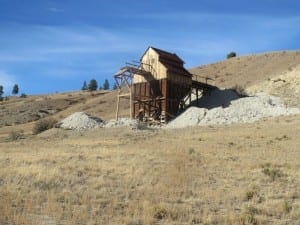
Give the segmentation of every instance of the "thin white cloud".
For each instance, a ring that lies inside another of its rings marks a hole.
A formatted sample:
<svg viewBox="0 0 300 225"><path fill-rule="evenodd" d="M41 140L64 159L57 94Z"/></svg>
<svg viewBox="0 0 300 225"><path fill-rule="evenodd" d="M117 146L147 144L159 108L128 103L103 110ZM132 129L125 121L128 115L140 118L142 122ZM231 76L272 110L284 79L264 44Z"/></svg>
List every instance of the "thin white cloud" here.
<svg viewBox="0 0 300 225"><path fill-rule="evenodd" d="M272 23L286 24L286 25L290 24L294 24L298 22L300 18L300 16L290 15L292 16L270 15L257 14L237 13L222 13L210 12L212 13L204 12L177 12L173 12L163 13L148 13L140 14L120 15L120 17L129 17L133 18L146 19L157 20L161 22L167 21L168 23L174 21L174 22L181 21L184 23L188 22L193 23L221 21L225 22L228 21L235 21L239 23L243 22L262 23L265 21L269 21Z"/></svg>
<svg viewBox="0 0 300 225"><path fill-rule="evenodd" d="M133 26L120 29L104 28L86 25L68 26L17 25L0 36L0 65L6 63L38 63L43 64L42 74L53 77L58 76L70 76L88 71L92 68L109 72L118 62L123 63L127 60L137 59L149 45L175 52L187 62L187 67L194 66L223 59L229 51L235 51L242 54L268 50L276 50L276 48L283 48L290 38L300 34L298 26L300 22L300 17L280 18L282 17L244 15L236 14L220 14L178 13L174 12L166 14L149 14L143 15L145 19L154 19L154 25ZM1 47L1 39L5 43L10 43ZM127 56L121 60L120 56ZM164 24L169 25L167 30ZM80 69L78 65L84 65ZM23 38L24 34L27 38Z"/></svg>
<svg viewBox="0 0 300 225"><path fill-rule="evenodd" d="M64 12L64 10L59 8L54 7L50 7L49 9L48 7L48 11L50 11L54 13L60 13Z"/></svg>
<svg viewBox="0 0 300 225"><path fill-rule="evenodd" d="M67 54L70 61L73 58L84 57L83 55L95 54L102 55L110 54L127 53L136 50L140 38L126 38L126 35L113 31L102 29L98 27L88 26L64 27L48 26L24 25L19 29L15 29L19 27L14 27L14 31L10 31L9 35L0 37L0 45L2 38L3 42L12 43L5 46L0 46L2 50L0 53L0 63L12 62L32 62L55 61ZM25 39L21 38L24 33L31 38Z"/></svg>
<svg viewBox="0 0 300 225"><path fill-rule="evenodd" d="M44 62L49 60L45 57L39 56L40 57L34 56L30 56L30 54L24 54L16 55L13 53L7 53L1 52L0 55L0 63L15 63L38 62Z"/></svg>

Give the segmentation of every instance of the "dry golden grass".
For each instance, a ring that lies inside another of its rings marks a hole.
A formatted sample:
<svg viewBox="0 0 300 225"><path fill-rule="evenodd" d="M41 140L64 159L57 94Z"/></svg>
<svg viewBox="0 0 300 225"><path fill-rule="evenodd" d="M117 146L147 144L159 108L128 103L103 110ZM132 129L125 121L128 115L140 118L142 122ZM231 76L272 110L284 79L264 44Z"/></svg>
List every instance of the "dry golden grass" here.
<svg viewBox="0 0 300 225"><path fill-rule="evenodd" d="M219 87L230 88L237 84L241 86L246 87L263 82L269 78L272 78L287 71L291 71L292 69L300 64L300 51L282 51L278 52L274 52L258 54L239 56L228 59L225 59L225 55L223 61L197 67L191 68L189 72L203 76L208 76L213 79L214 79L213 83Z"/></svg>
<svg viewBox="0 0 300 225"><path fill-rule="evenodd" d="M300 107L299 97L300 71L300 51L282 51L278 52L274 52L259 54L235 57L215 63L192 68L191 67L190 72L204 77L208 76L214 80L209 80L209 83L224 88L230 88L238 86L242 89L246 90L246 93L251 95L259 92L263 92L280 97L287 105L294 107Z"/></svg>
<svg viewBox="0 0 300 225"><path fill-rule="evenodd" d="M53 129L36 136L25 135L25 139L8 140L2 137L0 147L0 224L71 224L126 224L130 225L145 224L223 224L241 225L268 224L281 225L285 224L298 225L300 221L300 151L299 147L300 133L300 116L292 116L249 124L215 127L200 127L172 130L99 129L85 132L76 132Z"/></svg>

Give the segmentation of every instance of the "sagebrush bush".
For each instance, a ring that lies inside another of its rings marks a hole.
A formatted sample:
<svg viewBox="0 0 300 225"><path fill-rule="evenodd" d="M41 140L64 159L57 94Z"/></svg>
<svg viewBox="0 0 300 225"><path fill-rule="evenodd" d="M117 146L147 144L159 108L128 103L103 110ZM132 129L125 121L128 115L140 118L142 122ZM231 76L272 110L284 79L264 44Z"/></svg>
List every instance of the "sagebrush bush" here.
<svg viewBox="0 0 300 225"><path fill-rule="evenodd" d="M19 130L17 131L11 131L8 136L8 140L13 141L18 140L24 138L24 132L23 130Z"/></svg>
<svg viewBox="0 0 300 225"><path fill-rule="evenodd" d="M270 177L271 179L271 181L275 181L278 178L282 177L284 175L280 169L274 168L274 166L270 166L272 165L268 163L263 165L262 166L262 173Z"/></svg>
<svg viewBox="0 0 300 225"><path fill-rule="evenodd" d="M227 54L227 59L231 58L236 57L236 52L231 52Z"/></svg>
<svg viewBox="0 0 300 225"><path fill-rule="evenodd" d="M23 92L20 96L20 98L27 98L27 95L24 93Z"/></svg>
<svg viewBox="0 0 300 225"><path fill-rule="evenodd" d="M36 122L33 128L33 134L37 134L49 129L53 128L57 122L57 120L52 118L45 118L47 119L43 119Z"/></svg>

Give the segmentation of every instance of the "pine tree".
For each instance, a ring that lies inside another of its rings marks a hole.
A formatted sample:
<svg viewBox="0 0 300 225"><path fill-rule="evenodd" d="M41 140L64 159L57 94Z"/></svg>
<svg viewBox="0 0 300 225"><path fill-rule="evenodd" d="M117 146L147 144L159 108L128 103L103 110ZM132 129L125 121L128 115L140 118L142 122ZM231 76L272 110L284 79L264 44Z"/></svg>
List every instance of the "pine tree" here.
<svg viewBox="0 0 300 225"><path fill-rule="evenodd" d="M236 57L236 52L235 52L231 51L233 52L228 53L226 58L229 59L235 57Z"/></svg>
<svg viewBox="0 0 300 225"><path fill-rule="evenodd" d="M16 83L13 87L12 92L13 95L17 95L19 92L19 88L17 84Z"/></svg>
<svg viewBox="0 0 300 225"><path fill-rule="evenodd" d="M81 89L83 91L88 90L88 87L86 82L85 80Z"/></svg>
<svg viewBox="0 0 300 225"><path fill-rule="evenodd" d="M110 85L108 80L106 78L103 85L103 89L105 90L109 90Z"/></svg>
<svg viewBox="0 0 300 225"><path fill-rule="evenodd" d="M91 79L93 80L90 80L90 82L88 86L88 90L90 91L94 91L97 90L98 86L98 84L96 80L95 79Z"/></svg>
<svg viewBox="0 0 300 225"><path fill-rule="evenodd" d="M2 96L4 92L3 89L4 89L2 85L0 85L0 101L3 101L3 97Z"/></svg>

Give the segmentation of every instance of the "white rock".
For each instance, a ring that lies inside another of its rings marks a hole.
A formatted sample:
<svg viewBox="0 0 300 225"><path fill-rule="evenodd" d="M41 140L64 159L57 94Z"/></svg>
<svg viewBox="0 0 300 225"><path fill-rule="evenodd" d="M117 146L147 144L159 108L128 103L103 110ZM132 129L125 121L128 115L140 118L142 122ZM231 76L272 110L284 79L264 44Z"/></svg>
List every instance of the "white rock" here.
<svg viewBox="0 0 300 225"><path fill-rule="evenodd" d="M137 126L138 128L138 121L136 120L131 119L127 118L120 118L117 120L113 120L115 119L111 120L107 121L107 122L104 126L105 128L109 128L124 127L128 127L128 126L136 128Z"/></svg>
<svg viewBox="0 0 300 225"><path fill-rule="evenodd" d="M62 128L66 129L79 130L83 130L90 129L103 126L104 125L104 121L102 119L95 117L89 115L83 112L77 112L73 114L61 121L60 126Z"/></svg>
<svg viewBox="0 0 300 225"><path fill-rule="evenodd" d="M300 108L288 108L280 102L280 99L273 96L269 96L265 94L259 94L258 96L246 97L230 101L228 107L216 107L208 110L203 108L193 107L188 108L188 109L172 121L165 127L170 128L179 128L183 127L200 125L203 126L218 124L244 123L252 122L268 117L275 117L285 115L300 114ZM214 95L209 96L212 98L217 97ZM209 98L205 100L209 102ZM216 101L213 98L212 101Z"/></svg>

